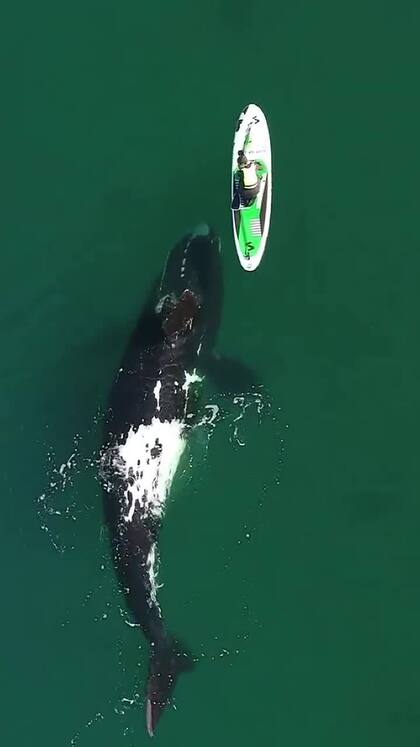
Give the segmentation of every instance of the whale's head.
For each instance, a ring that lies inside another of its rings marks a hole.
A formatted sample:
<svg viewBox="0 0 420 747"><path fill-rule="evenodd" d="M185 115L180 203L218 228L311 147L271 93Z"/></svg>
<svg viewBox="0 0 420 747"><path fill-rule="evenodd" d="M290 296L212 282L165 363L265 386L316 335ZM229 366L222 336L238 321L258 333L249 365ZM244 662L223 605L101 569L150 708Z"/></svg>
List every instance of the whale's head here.
<svg viewBox="0 0 420 747"><path fill-rule="evenodd" d="M185 236L169 253L160 284L156 312L161 316L163 328L167 337L183 337L187 335L198 343L205 337L209 345L213 344L220 320L223 293L219 236L206 224L201 224Z"/></svg>

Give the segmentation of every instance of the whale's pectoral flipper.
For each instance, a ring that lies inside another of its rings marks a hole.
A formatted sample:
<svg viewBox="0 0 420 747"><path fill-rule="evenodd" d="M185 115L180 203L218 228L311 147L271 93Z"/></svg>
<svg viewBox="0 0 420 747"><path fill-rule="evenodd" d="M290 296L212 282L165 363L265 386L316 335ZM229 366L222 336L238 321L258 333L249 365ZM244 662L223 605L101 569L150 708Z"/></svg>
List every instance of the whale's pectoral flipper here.
<svg viewBox="0 0 420 747"><path fill-rule="evenodd" d="M212 380L216 387L225 393L232 393L237 394L242 391L249 391L254 388L262 387L262 381L255 371L240 361L231 357L212 355L205 358L204 368L206 373Z"/></svg>
<svg viewBox="0 0 420 747"><path fill-rule="evenodd" d="M170 637L161 642L153 644L147 689L146 710L146 719L149 736L154 736L156 726L165 707L170 704L173 691L178 677L181 673L191 671L194 667L194 660L190 653L183 648L179 641Z"/></svg>

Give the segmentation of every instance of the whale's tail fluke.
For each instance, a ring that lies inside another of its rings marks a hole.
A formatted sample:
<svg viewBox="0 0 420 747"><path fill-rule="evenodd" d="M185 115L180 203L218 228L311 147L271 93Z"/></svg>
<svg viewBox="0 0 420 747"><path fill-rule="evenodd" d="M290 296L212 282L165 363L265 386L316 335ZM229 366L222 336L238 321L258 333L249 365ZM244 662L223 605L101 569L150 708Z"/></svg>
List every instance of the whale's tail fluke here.
<svg viewBox="0 0 420 747"><path fill-rule="evenodd" d="M194 667L194 660L191 654L184 649L177 639L169 637L163 641L153 646L152 651L147 689L146 712L147 729L150 736L154 735L156 726L165 707L170 704L173 691L180 673L191 671Z"/></svg>

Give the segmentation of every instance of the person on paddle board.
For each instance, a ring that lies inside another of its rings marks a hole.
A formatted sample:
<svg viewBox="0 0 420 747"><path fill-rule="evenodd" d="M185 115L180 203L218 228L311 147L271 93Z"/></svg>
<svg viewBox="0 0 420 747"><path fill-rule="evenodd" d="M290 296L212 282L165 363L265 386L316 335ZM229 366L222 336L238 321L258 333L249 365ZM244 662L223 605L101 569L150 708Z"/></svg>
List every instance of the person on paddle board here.
<svg viewBox="0 0 420 747"><path fill-rule="evenodd" d="M250 205L257 195L258 195L260 186L260 179L257 170L260 165L256 161L248 160L243 150L239 150L238 153L237 164L240 174L240 181L239 186L242 203L246 206Z"/></svg>

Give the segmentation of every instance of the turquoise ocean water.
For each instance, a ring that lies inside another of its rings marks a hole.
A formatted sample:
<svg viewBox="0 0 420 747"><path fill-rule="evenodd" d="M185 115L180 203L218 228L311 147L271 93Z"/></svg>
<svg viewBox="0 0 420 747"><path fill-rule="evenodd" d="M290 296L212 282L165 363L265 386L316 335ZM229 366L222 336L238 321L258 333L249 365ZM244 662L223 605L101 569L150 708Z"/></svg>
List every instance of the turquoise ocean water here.
<svg viewBox="0 0 420 747"><path fill-rule="evenodd" d="M201 659L196 671L180 680L175 708L165 714L156 737L161 745L329 747L414 747L420 743L420 595L418 414L420 406L418 337L420 109L418 95L418 6L413 2L283 2L142 3L79 2L64 5L41 0L2 7L0 24L1 100L1 506L1 743L10 747L111 747L147 744L142 705L148 652L139 631L129 626L109 557L95 460L100 442L100 415L123 349L150 287L170 248L192 226L205 219L221 233L226 297L219 348L256 368L270 394L271 409L234 401L207 387L204 402L220 406L220 416L209 440L205 431L196 433L175 484L161 540L161 599L169 622ZM275 175L271 240L261 267L254 275L242 272L234 251L229 212L229 175L233 129L239 110L251 100L262 106L270 123Z"/></svg>

